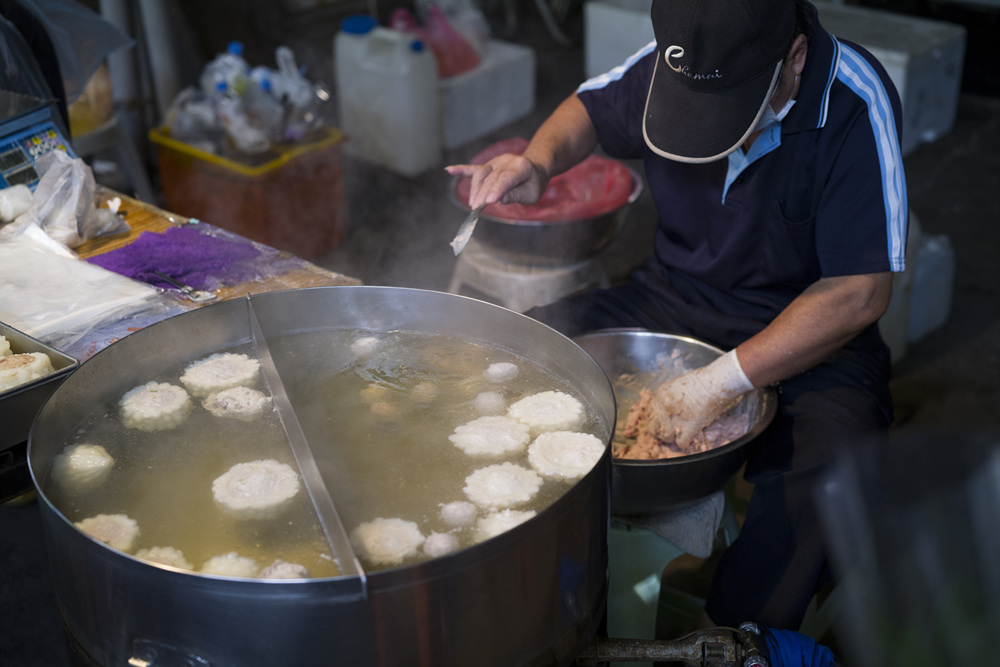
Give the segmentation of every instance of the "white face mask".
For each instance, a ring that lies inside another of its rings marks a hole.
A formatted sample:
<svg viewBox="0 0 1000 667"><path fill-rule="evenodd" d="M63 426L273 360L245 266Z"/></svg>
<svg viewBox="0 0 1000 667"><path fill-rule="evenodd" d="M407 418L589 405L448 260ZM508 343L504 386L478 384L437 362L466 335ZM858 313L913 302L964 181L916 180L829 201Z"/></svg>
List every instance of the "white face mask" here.
<svg viewBox="0 0 1000 667"><path fill-rule="evenodd" d="M765 106L764 113L755 125L752 132L756 132L764 129L774 123L780 122L788 113L795 103L795 99L789 99L785 104L782 109L777 112L774 111L770 103ZM799 78L796 75L796 81Z"/></svg>

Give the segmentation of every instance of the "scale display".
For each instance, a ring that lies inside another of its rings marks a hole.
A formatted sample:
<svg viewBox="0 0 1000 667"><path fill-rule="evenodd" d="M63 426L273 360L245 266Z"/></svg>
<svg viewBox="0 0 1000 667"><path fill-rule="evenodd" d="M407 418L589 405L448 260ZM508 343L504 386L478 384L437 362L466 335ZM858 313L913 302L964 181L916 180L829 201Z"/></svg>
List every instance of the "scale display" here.
<svg viewBox="0 0 1000 667"><path fill-rule="evenodd" d="M33 191L40 177L35 165L38 158L54 150L62 150L75 157L68 141L66 141L52 117L49 107L43 105L27 113L0 122L0 188L21 184L28 185Z"/></svg>

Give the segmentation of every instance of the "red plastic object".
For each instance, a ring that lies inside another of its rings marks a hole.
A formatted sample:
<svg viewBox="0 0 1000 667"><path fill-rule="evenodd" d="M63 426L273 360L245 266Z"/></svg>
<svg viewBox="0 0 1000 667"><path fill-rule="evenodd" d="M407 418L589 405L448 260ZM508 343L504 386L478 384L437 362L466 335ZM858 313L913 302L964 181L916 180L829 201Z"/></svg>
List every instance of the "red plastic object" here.
<svg viewBox="0 0 1000 667"><path fill-rule="evenodd" d="M449 78L473 69L479 65L480 59L478 52L451 24L442 10L436 5L431 5L428 10L426 25L421 27L408 9L400 7L394 10L390 15L389 28L411 34L423 41L433 51L438 67L439 78Z"/></svg>
<svg viewBox="0 0 1000 667"><path fill-rule="evenodd" d="M484 208L484 214L490 217L513 221L551 222L565 222L601 216L617 210L626 204L634 188L631 172L623 163L598 155L592 155L569 170L551 179L540 200L534 205L512 204L494 204ZM486 148L471 160L471 164L483 164L504 153L521 154L527 148L528 140L518 137L500 141ZM455 194L459 202L468 203L471 186L471 178L462 178L457 182Z"/></svg>

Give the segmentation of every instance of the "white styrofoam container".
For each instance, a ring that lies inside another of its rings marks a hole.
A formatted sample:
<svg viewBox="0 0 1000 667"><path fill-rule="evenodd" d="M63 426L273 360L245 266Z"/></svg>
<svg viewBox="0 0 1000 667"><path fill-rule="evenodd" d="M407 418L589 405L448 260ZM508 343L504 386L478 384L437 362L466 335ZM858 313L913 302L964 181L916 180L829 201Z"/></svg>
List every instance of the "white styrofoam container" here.
<svg viewBox="0 0 1000 667"><path fill-rule="evenodd" d="M954 254L949 239L946 235L925 236L921 238L917 252L918 258L911 289L907 331L907 340L911 343L918 341L934 330L945 324L950 314L955 264Z"/></svg>
<svg viewBox="0 0 1000 667"><path fill-rule="evenodd" d="M536 64L534 50L525 46L490 39L486 45L479 65L473 70L439 81L443 147L453 148L478 138L506 124L523 118L533 110L535 102L535 70Z"/></svg>
<svg viewBox="0 0 1000 667"><path fill-rule="evenodd" d="M584 36L585 58L585 75L589 78L602 74L621 64L639 49L654 39L653 30L650 17L651 0L590 0L584 4L585 31Z"/></svg>
<svg viewBox="0 0 1000 667"><path fill-rule="evenodd" d="M962 26L946 22L901 15L886 11L817 1L820 23L834 35L862 46L881 62L899 93L903 112L902 155L908 155L922 143L931 142L948 133L954 124L962 75L967 30Z"/></svg>

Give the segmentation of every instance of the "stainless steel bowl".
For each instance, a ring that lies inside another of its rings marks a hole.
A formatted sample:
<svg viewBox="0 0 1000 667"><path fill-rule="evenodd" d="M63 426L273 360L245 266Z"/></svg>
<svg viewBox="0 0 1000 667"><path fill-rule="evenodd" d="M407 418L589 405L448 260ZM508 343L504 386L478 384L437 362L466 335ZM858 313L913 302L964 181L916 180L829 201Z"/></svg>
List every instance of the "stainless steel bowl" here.
<svg viewBox="0 0 1000 667"><path fill-rule="evenodd" d="M633 185L632 191L624 206L602 215L558 222L505 219L482 212L473 237L491 253L507 261L519 264L538 266L562 265L588 259L607 247L624 221L629 208L642 194L644 186L642 177L629 167ZM455 178L449 190L450 201L465 212L470 210L465 202L459 201L456 191L459 179Z"/></svg>
<svg viewBox="0 0 1000 667"><path fill-rule="evenodd" d="M776 413L777 397L773 389L757 389L742 400L751 402L745 407L750 411L751 426L743 436L725 445L705 452L668 459L648 460L612 459L612 515L633 516L654 514L691 505L718 492L745 462L747 445L769 425ZM622 380L629 375L659 372L662 359L678 354L683 361L683 367L689 370L706 365L723 354L723 350L691 338L637 329L609 329L582 335L574 339L602 368L612 384L617 404L618 424L623 424L629 409L638 399L639 387Z"/></svg>

